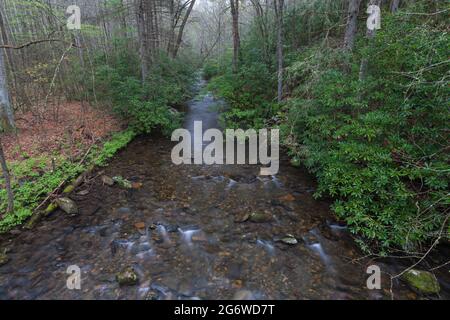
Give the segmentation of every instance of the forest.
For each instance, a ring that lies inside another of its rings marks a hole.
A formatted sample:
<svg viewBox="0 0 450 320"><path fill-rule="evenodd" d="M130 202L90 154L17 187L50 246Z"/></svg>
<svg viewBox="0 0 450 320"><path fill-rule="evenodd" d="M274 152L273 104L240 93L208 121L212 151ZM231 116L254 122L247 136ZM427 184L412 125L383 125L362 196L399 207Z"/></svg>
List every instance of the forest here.
<svg viewBox="0 0 450 320"><path fill-rule="evenodd" d="M450 207L449 2L445 0L0 0L0 270L0 299L47 299L60 298L75 299L245 299L450 299ZM202 121L206 128L280 131L281 166L279 175L259 176L260 165L174 165L170 159L174 130L184 127L191 131L193 121ZM90 291L64 290L66 282L55 279L74 264L89 273L81 283ZM366 288L367 268L374 265L382 269L381 284ZM26 269L25 275L14 272Z"/></svg>

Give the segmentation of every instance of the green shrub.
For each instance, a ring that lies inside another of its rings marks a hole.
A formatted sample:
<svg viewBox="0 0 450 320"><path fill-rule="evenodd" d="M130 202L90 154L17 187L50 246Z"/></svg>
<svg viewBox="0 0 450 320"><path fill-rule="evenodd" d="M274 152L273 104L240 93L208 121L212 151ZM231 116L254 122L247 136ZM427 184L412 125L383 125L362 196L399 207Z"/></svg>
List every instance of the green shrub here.
<svg viewBox="0 0 450 320"><path fill-rule="evenodd" d="M50 170L49 166L52 160L48 158L29 159L19 163L13 163L11 167L13 182L12 186L15 197L15 207L13 212L4 216L0 223L0 233L7 231L16 226L21 224L33 214L33 212L43 199L47 195L54 191L63 181L69 181L93 165L104 165L119 150L126 146L136 135L131 129L126 131L114 134L109 141L105 142L101 148L97 146L93 147L82 165L60 158L56 170ZM6 212L7 196L6 191L3 187L0 191L0 212ZM0 184L5 183L0 180Z"/></svg>
<svg viewBox="0 0 450 320"><path fill-rule="evenodd" d="M439 29L439 25L418 21L415 17L400 16L385 16L382 29L370 46L360 45L360 54L355 54L351 64L353 72L349 73L342 71L349 60L338 50L328 50L321 48L312 48L287 70L294 95L287 105L283 133L293 156L304 158L306 164L318 177L319 187L316 197L327 193L337 199L333 207L339 217L346 220L354 233L359 235L364 248L378 248L384 251L400 246L407 250L415 249L422 243L434 239L445 218L444 213L448 208L449 157L448 153L449 93L448 83L443 76L448 73L448 34ZM363 83L358 81L358 69L361 56L367 56L370 60L369 78Z"/></svg>
<svg viewBox="0 0 450 320"><path fill-rule="evenodd" d="M107 63L100 58L99 65L96 71L97 85L97 96L99 100L104 101L112 105L114 111L128 122L133 130L139 133L149 133L153 130L157 130L169 135L175 127L179 127L181 123L181 115L172 108L182 105L191 95L191 86L196 73L192 64L180 59L171 59L163 54L151 66L148 77L143 85L140 78L139 68L130 68L130 60L134 64L139 65L136 55L120 54Z"/></svg>

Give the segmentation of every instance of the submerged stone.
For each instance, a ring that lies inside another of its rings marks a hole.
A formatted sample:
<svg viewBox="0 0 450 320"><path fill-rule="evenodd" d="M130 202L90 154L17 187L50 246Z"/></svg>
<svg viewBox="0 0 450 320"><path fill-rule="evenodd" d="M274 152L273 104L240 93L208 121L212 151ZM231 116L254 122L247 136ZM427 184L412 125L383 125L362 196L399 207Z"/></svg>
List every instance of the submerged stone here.
<svg viewBox="0 0 450 320"><path fill-rule="evenodd" d="M272 215L268 213L252 213L250 216L250 221L256 223L262 223L271 222L273 219Z"/></svg>
<svg viewBox="0 0 450 320"><path fill-rule="evenodd" d="M425 294L436 294L440 292L440 287L439 283L434 274L431 273L431 272L414 269L411 269L405 273L401 278L406 281L412 288L417 290Z"/></svg>
<svg viewBox="0 0 450 320"><path fill-rule="evenodd" d="M138 282L138 276L132 267L128 267L123 271L121 272L116 274L116 279L120 286L132 286L137 284Z"/></svg>
<svg viewBox="0 0 450 320"><path fill-rule="evenodd" d="M248 290L238 290L234 295L232 300L254 300L254 296L252 292Z"/></svg>
<svg viewBox="0 0 450 320"><path fill-rule="evenodd" d="M234 222L237 223L243 223L249 220L250 216L250 214L246 213L242 214L239 214L239 215L235 217Z"/></svg>

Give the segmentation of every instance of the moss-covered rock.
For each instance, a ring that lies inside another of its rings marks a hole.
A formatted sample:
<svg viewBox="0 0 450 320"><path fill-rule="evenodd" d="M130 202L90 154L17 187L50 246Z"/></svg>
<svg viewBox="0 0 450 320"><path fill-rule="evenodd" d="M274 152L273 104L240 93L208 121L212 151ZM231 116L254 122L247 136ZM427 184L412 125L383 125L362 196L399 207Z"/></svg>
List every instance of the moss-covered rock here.
<svg viewBox="0 0 450 320"><path fill-rule="evenodd" d="M273 216L269 213L263 212L265 213L252 213L250 216L250 221L256 223L265 223L270 222L273 220Z"/></svg>
<svg viewBox="0 0 450 320"><path fill-rule="evenodd" d="M78 208L75 202L72 200L68 198L60 198L56 200L57 205L65 212L72 215L78 213Z"/></svg>
<svg viewBox="0 0 450 320"><path fill-rule="evenodd" d="M64 194L69 194L73 192L75 188L73 185L68 185L63 191Z"/></svg>
<svg viewBox="0 0 450 320"><path fill-rule="evenodd" d="M290 163L291 165L292 166L297 168L301 166L301 160L299 158L295 157L296 158L291 159Z"/></svg>
<svg viewBox="0 0 450 320"><path fill-rule="evenodd" d="M138 276L132 267L127 267L125 270L116 274L116 279L120 286L129 286L136 285L138 282Z"/></svg>
<svg viewBox="0 0 450 320"><path fill-rule="evenodd" d="M50 203L46 209L45 210L45 215L48 215L52 213L58 208L58 204L56 203Z"/></svg>
<svg viewBox="0 0 450 320"><path fill-rule="evenodd" d="M411 269L402 276L403 280L407 282L412 288L422 293L427 294L434 294L439 293L440 289L439 283L435 276L432 273L425 271L415 269Z"/></svg>
<svg viewBox="0 0 450 320"><path fill-rule="evenodd" d="M118 176L116 176L112 178L113 181L118 184L121 188L128 189L132 189L132 184L129 180L122 178L124 177Z"/></svg>
<svg viewBox="0 0 450 320"><path fill-rule="evenodd" d="M29 230L33 229L36 224L41 220L43 216L43 212L41 211L38 212L33 214L27 222L25 223L24 228L28 230Z"/></svg>

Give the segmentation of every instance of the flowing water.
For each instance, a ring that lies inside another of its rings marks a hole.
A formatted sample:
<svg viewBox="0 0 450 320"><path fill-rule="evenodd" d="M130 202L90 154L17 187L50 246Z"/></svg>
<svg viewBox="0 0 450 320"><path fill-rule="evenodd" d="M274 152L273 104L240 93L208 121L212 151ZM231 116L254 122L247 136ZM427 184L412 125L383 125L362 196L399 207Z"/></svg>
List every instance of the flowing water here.
<svg viewBox="0 0 450 320"><path fill-rule="evenodd" d="M242 299L391 299L390 280L386 274L382 275L382 290L367 290L367 266L377 263L384 272L394 274L401 270L401 266L387 261L369 261L363 258L344 225L334 222L329 201L318 201L313 198L315 187L314 179L303 170L291 167L283 155L280 172L276 177L259 177L259 166L203 165L174 165L171 161L171 150L174 144L166 139L157 137L139 137L116 156L102 174L122 177L142 184L142 188L129 190L103 185L99 175L78 190L89 190L87 195L72 194L80 209L80 215L69 216L59 211L39 223L33 230L17 232L0 238L0 248L8 249L10 262L0 268L0 299ZM216 100L210 93L191 101L186 115L185 128L193 130L193 120L202 120L204 129L217 126ZM120 287L114 275L127 267L133 267L139 278L138 285ZM72 265L80 266L82 273L81 290L68 290L66 269ZM399 281L393 281L394 298L413 299L419 297ZM253 212L265 217L258 223L246 220ZM448 282L441 281L444 290L441 297L448 297ZM298 244L286 244L281 240L286 237L297 240Z"/></svg>

